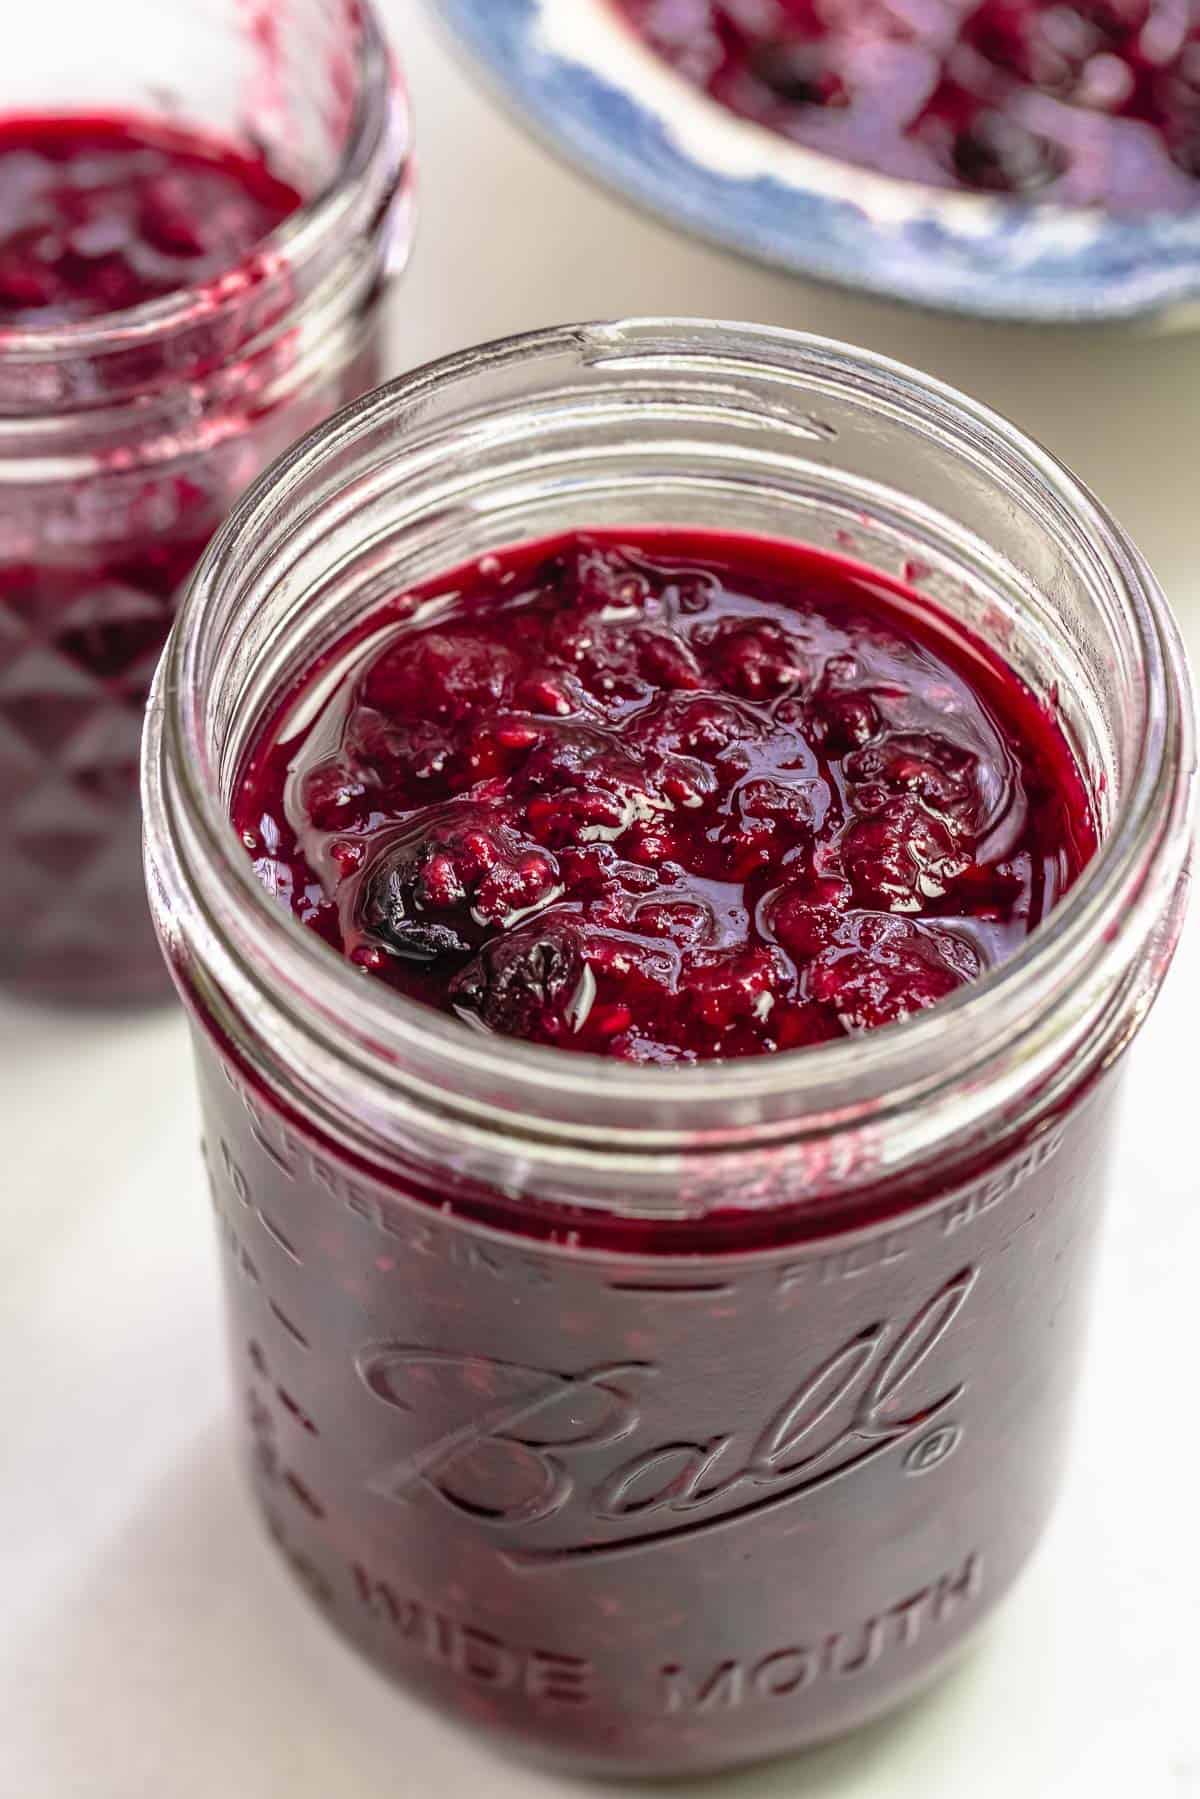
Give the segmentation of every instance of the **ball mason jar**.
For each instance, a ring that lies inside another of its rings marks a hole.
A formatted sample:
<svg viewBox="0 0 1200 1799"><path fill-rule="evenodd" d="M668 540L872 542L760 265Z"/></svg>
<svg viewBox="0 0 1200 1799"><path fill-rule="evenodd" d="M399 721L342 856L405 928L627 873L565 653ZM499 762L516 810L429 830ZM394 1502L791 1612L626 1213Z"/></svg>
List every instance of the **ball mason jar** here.
<svg viewBox="0 0 1200 1799"><path fill-rule="evenodd" d="M374 14L358 0L301 0L269 16L234 0L106 0L104 6L24 9L15 53L0 72L0 108L9 115L131 113L170 120L241 148L259 148L306 203L228 276L89 322L0 330L0 835L5 851L0 896L0 990L69 1003L129 1003L169 994L143 895L137 768L144 703L181 586L232 501L288 444L380 378L380 295L407 250L409 141L406 112Z"/></svg>
<svg viewBox="0 0 1200 1799"><path fill-rule="evenodd" d="M312 1601L381 1668L455 1717L574 1770L681 1774L781 1752L856 1726L921 1688L960 1650L1030 1556L1056 1493L1077 1377L1122 1058L1165 974L1182 920L1195 768L1192 703L1179 640L1159 589L1120 529L1063 467L996 416L903 367L814 338L745 326L654 320L554 330L469 352L381 389L291 451L239 506L202 562L155 685L144 761L149 883L158 931L194 1028L208 1169L228 1291L234 1380L254 1487L272 1540ZM228 822L229 799L251 734L299 675L383 598L498 547L591 525L735 527L819 545L917 582L1058 707L1094 796L1103 848L1062 905L1010 963L927 1014L852 1042L721 1065L635 1068L479 1034L366 979L277 907Z"/></svg>

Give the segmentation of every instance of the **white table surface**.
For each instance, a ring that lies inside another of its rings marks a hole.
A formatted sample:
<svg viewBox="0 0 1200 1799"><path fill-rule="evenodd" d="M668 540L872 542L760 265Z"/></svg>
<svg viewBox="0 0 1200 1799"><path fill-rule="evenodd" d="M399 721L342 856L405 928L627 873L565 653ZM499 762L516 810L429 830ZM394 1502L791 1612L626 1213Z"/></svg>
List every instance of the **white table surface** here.
<svg viewBox="0 0 1200 1799"><path fill-rule="evenodd" d="M233 1465L215 1272L183 1022L169 1013L114 1023L72 1020L0 1005L0 1110L6 1143L0 1262L0 1799L559 1799L606 1790L524 1771L387 1688L326 1632L264 1550ZM1120 1799L1200 1796L1200 1566L1196 1406L1200 1193L1196 1132L1200 915L1193 917L1170 985L1134 1054L1113 1213L1080 1419L1064 1501L1033 1569L961 1671L913 1711L809 1757L671 1790L721 1799ZM392 317L395 371L474 340L567 319L662 311L754 319L823 331L914 362L1000 406L1065 457L1108 500L1151 556L1200 658L1197 463L1200 338L1136 342L974 327L810 289L685 242L596 191L524 137L463 76L411 0L383 0L418 103L424 202L419 250Z"/></svg>

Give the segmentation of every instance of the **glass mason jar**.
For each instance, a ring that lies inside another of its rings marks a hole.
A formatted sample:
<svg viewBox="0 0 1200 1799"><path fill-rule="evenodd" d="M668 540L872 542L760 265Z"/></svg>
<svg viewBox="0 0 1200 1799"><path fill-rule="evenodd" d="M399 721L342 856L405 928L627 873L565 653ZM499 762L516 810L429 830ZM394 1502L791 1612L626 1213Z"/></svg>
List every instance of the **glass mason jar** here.
<svg viewBox="0 0 1200 1799"><path fill-rule="evenodd" d="M0 828L5 864L0 890L0 989L71 1002L133 1003L169 992L143 897L137 769L144 702L181 585L235 496L294 439L379 379L380 293L407 250L409 140L406 113L377 22L360 0L303 0L272 14L232 0L107 0L103 7L70 9L69 30L55 5L23 12L18 47L0 78L0 107L9 114L129 112L167 118L230 144L255 147L308 200L230 276L92 322L0 331Z"/></svg>
<svg viewBox="0 0 1200 1799"><path fill-rule="evenodd" d="M676 1774L777 1753L859 1724L923 1686L959 1649L1026 1562L1055 1496L1077 1375L1122 1053L1155 997L1182 923L1195 756L1188 674L1164 598L1122 531L1062 467L999 418L903 367L814 338L751 327L647 320L550 331L467 353L382 389L292 451L241 504L201 564L152 696L145 765L149 879L156 922L195 1031L209 1176L228 1283L235 1381L257 1493L275 1544L315 1603L383 1669L456 1715L575 1769ZM829 547L921 584L1058 706L1094 794L1104 847L1059 909L1013 961L931 1012L860 1040L724 1065L636 1068L481 1035L365 979L270 899L228 821L230 794L251 733L297 676L383 598L499 546L597 525L712 526L713 522Z"/></svg>

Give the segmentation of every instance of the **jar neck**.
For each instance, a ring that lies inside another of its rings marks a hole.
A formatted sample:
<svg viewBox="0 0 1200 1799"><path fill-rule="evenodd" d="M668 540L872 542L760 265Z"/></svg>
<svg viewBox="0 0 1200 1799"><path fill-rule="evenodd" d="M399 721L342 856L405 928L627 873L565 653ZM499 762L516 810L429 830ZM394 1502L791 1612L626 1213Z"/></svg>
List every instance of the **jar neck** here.
<svg viewBox="0 0 1200 1799"><path fill-rule="evenodd" d="M156 687L147 742L146 791L152 900L188 998L285 1101L370 1160L469 1166L498 1186L558 1203L659 1217L719 1208L738 1192L747 1206L807 1203L881 1179L900 1180L1046 1115L1117 1052L1148 1007L1178 929L1195 762L1190 693L1176 630L1152 577L1120 531L1069 475L1003 422L936 384L876 358L798 334L676 321L648 321L546 333L473 352L394 384L298 446L242 504L204 562ZM892 574L915 556L930 569L930 597L990 636L1037 691L1054 689L1097 800L1103 847L1075 889L1012 962L922 1017L863 1039L738 1063L648 1070L487 1038L365 982L279 909L261 887L228 822L228 797L249 733L287 683L377 599L501 544L579 525L700 522L733 506L742 529L835 544Z"/></svg>
<svg viewBox="0 0 1200 1799"><path fill-rule="evenodd" d="M170 455L182 439L202 440L216 418L275 405L300 388L340 339L352 342L354 324L409 244L411 136L406 98L375 15L356 0L334 0L343 42L337 78L346 88L336 159L319 190L239 265L209 282L97 320L46 328L11 327L0 331L0 472L22 480L75 478L115 445L127 456L136 445L148 462Z"/></svg>

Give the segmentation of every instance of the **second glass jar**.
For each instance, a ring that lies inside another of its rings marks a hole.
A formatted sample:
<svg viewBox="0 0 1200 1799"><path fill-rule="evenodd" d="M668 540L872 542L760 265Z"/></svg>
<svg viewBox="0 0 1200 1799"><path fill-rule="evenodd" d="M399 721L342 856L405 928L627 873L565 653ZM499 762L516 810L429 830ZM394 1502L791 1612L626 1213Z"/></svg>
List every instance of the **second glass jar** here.
<svg viewBox="0 0 1200 1799"><path fill-rule="evenodd" d="M234 0L217 5L118 0L81 15L68 43L54 14L25 20L22 56L0 81L0 107L11 114L65 116L109 112L162 117L233 146L251 147L304 197L304 205L225 278L92 321L0 331L0 824L5 864L0 889L0 989L41 1000L116 1005L165 996L168 991L143 898L136 766L146 694L183 582L235 498L288 444L381 377L380 298L408 250L410 144L406 109L374 14L357 0L301 0L265 30ZM107 49L115 40L137 48L136 65L122 86Z"/></svg>

